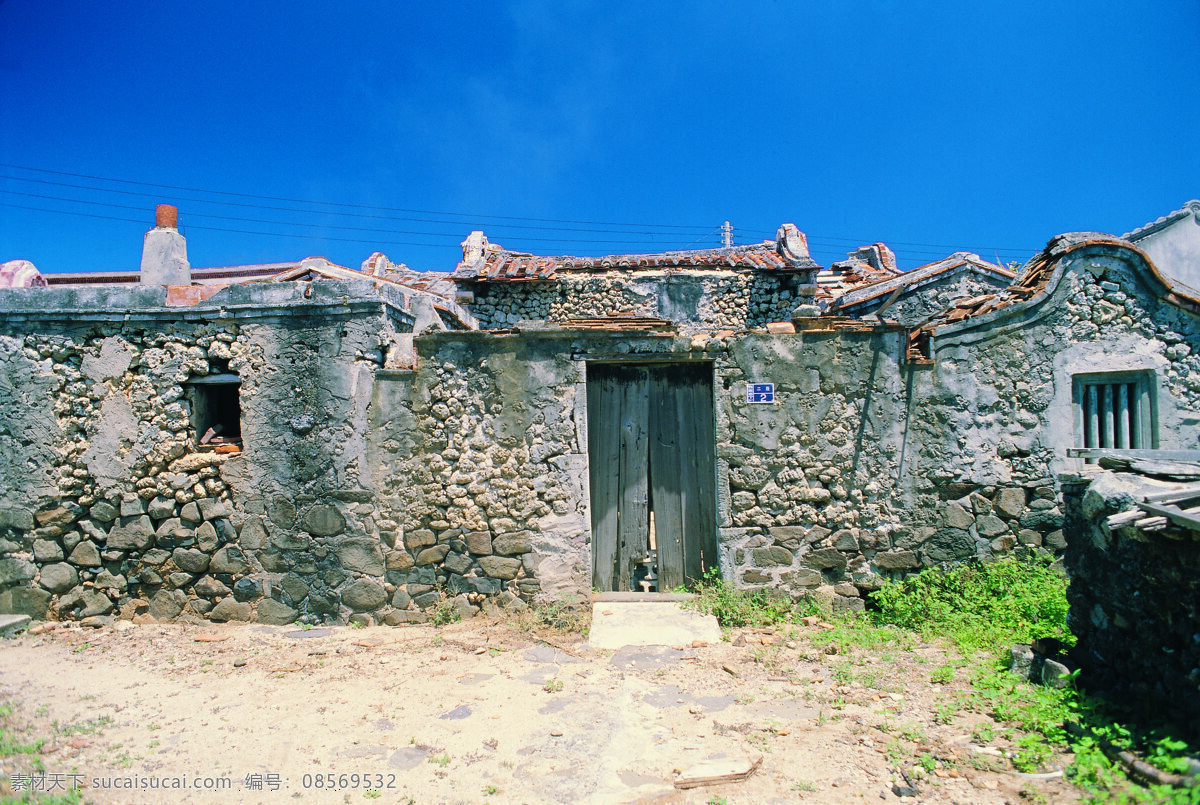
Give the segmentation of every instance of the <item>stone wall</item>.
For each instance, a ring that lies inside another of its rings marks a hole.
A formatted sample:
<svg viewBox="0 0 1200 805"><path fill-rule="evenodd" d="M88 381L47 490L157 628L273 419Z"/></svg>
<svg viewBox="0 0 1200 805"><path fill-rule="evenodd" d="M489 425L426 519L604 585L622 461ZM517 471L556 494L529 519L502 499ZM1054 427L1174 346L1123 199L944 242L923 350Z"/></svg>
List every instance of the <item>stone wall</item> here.
<svg viewBox="0 0 1200 805"><path fill-rule="evenodd" d="M1138 476L1105 473L1089 484L1088 479L1064 483L1068 543L1065 565L1073 580L1068 589L1070 628L1079 641L1071 654L1086 688L1159 722L1165 715L1176 720L1188 736L1200 739L1200 608L1200 532L1173 527L1150 532L1130 525L1114 530L1108 527L1107 516L1131 509L1135 499L1173 485L1150 482Z"/></svg>
<svg viewBox="0 0 1200 805"><path fill-rule="evenodd" d="M687 270L675 273L657 272L611 272L600 275L564 276L551 281L477 283L474 300L469 306L481 329L506 329L521 321L560 322L570 318L603 316L613 313L631 313L674 320L689 332L702 327L740 329L760 327L771 321L787 321L798 302L794 276L743 272Z"/></svg>
<svg viewBox="0 0 1200 805"><path fill-rule="evenodd" d="M1006 286L1008 282L992 275L983 276L969 271L961 271L925 284L911 293L904 295L884 311L883 317L911 327L919 326L956 302L974 297L995 293ZM853 306L846 315L860 316L876 312L889 298L891 294L883 294L876 299Z"/></svg>
<svg viewBox="0 0 1200 805"><path fill-rule="evenodd" d="M1111 254L1086 254L1069 260L1042 298L936 330L933 365L907 362L904 330L886 327L770 334L683 325L677 333L565 330L541 323L523 332L435 331L413 337L411 314L355 283L285 283L228 288L200 306L171 310L147 288L94 298L67 289L9 292L0 309L0 609L66 617L188 614L215 619L419 621L447 598L464 614L492 600L507 604L590 592L586 379L588 361L706 361L713 365L720 561L723 574L737 584L825 594L838 606L860 608L862 592L917 568L1013 551L1059 553L1066 543L1056 473L1077 466L1064 452L1076 443L1072 377L1080 372L1141 371L1151 376L1160 447L1200 447L1200 328L1194 315L1166 302L1131 262ZM244 450L226 455L198 451L186 387L187 382L226 371L240 378ZM645 287L646 312L661 315L700 287L696 311L720 297L704 289L744 279L712 276L695 286ZM747 403L747 383L776 383L773 405ZM623 295L641 287L626 282L602 287ZM524 283L530 305L542 292Z"/></svg>

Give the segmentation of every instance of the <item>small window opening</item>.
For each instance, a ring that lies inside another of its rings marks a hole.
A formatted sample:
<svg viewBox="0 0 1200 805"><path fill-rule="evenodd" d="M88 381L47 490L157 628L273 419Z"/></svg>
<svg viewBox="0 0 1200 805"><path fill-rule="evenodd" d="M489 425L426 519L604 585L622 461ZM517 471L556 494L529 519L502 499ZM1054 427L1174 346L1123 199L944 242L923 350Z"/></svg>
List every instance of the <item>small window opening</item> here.
<svg viewBox="0 0 1200 805"><path fill-rule="evenodd" d="M1074 383L1074 395L1077 429L1077 443L1084 448L1139 449L1153 449L1157 441L1155 430L1153 405L1150 390L1149 376L1145 373L1121 373L1104 375L1076 376Z"/></svg>
<svg viewBox="0 0 1200 805"><path fill-rule="evenodd" d="M236 374L218 374L194 379L188 384L188 397L191 408L191 416L198 447L203 450L210 449L220 452L237 452L242 445L240 397L240 381Z"/></svg>

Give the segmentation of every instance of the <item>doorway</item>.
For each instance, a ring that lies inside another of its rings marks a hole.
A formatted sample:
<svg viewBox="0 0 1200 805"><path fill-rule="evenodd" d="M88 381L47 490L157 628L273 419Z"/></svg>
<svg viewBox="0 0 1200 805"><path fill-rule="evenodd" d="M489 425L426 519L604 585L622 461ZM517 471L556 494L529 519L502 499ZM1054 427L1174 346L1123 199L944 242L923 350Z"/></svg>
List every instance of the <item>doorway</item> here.
<svg viewBox="0 0 1200 805"><path fill-rule="evenodd" d="M593 587L601 591L668 592L685 583L701 579L708 568L717 566L715 449L712 363L680 364L588 364L587 373L588 445L591 502Z"/></svg>

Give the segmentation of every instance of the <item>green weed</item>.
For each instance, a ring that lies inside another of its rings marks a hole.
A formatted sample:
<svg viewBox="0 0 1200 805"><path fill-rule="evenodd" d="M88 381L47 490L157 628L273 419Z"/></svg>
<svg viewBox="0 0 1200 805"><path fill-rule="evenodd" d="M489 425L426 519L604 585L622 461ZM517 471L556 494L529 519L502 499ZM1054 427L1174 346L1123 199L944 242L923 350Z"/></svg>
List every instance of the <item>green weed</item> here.
<svg viewBox="0 0 1200 805"><path fill-rule="evenodd" d="M775 589L745 590L736 588L729 582L721 578L718 571L714 567L706 573L702 581L696 584L694 591L697 597L684 606L714 616L722 627L762 627L783 623L797 623L801 618L817 613L817 606L809 599L794 601L786 594Z"/></svg>

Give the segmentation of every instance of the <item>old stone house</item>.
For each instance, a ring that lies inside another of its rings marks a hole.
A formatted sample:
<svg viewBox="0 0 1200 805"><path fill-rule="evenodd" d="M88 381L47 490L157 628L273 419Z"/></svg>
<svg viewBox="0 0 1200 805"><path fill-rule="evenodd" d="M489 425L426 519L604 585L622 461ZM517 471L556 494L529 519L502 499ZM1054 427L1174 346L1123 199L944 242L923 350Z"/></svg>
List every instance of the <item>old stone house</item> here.
<svg viewBox="0 0 1200 805"><path fill-rule="evenodd" d="M357 271L313 258L294 264L192 271L172 218L150 232L140 274L46 278L49 285L0 291L0 608L57 618L188 614L219 620L370 619L390 623L423 620L429 608L449 599L461 610L612 589L668 590L713 569L738 584L821 595L836 606L854 608L881 579L929 565L1018 550L1058 552L1064 547L1057 472L1080 465L1064 452L1071 446L1197 447L1199 299L1129 241L1095 233L1060 236L1013 277L966 253L902 275L881 243L825 270L810 259L803 234L786 224L774 242L720 249L598 258L544 257L506 251L474 232L453 274L414 273L376 253Z"/></svg>

